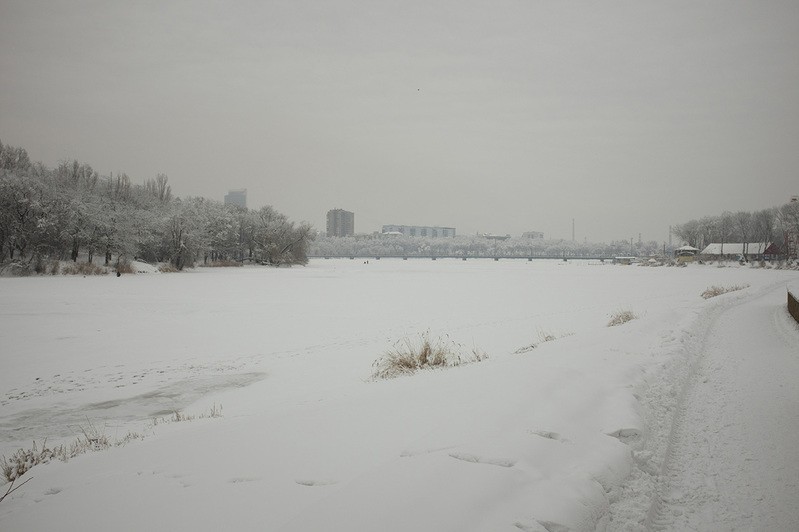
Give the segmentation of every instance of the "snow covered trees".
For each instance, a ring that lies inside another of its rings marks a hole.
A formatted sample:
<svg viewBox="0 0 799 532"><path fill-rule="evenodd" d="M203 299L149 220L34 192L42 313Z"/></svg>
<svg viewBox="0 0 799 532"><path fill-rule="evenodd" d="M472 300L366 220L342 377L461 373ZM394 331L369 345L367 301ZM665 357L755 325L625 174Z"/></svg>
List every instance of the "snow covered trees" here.
<svg viewBox="0 0 799 532"><path fill-rule="evenodd" d="M246 259L275 265L307 263L307 251L314 234L309 224L296 225L270 206L254 212L203 198L173 198L167 175L162 174L139 185L132 185L126 173L102 177L90 166L77 161L63 162L52 170L31 162L25 149L0 144L0 262L26 260L30 262L52 259L78 261L79 257L86 257L89 262L101 256L107 266L115 259L122 262L138 257L153 262L169 262L178 270L199 262Z"/></svg>
<svg viewBox="0 0 799 532"><path fill-rule="evenodd" d="M673 234L690 245L702 249L708 244L714 242L776 242L782 245L785 233L791 233L791 209L799 211L799 202L793 202L778 208L765 209L753 212L741 211L734 213L725 213L719 216L707 216L697 220L691 220L680 225L673 227ZM799 225L792 231L799 232Z"/></svg>

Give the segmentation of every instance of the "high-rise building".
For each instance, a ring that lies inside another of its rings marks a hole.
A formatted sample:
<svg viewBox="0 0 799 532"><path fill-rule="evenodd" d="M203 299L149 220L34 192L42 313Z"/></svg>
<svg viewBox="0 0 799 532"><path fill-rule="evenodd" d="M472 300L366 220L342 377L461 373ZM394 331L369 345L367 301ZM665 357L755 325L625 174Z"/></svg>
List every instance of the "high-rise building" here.
<svg viewBox="0 0 799 532"><path fill-rule="evenodd" d="M225 195L224 200L224 205L235 205L246 209L247 207L246 201L247 197L247 189L238 189L234 190L229 190L228 194Z"/></svg>
<svg viewBox="0 0 799 532"><path fill-rule="evenodd" d="M350 236L354 235L354 213L341 209L334 209L327 212L327 236L335 236L337 237Z"/></svg>

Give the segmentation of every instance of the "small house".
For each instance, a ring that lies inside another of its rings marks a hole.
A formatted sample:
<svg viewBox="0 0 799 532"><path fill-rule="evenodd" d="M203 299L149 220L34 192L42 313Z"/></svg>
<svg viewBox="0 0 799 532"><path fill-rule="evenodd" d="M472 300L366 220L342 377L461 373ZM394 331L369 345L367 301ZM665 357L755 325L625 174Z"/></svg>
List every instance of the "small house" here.
<svg viewBox="0 0 799 532"><path fill-rule="evenodd" d="M757 243L710 243L701 253L702 258L709 260L772 260L777 258L781 252L776 244L768 242L761 242Z"/></svg>
<svg viewBox="0 0 799 532"><path fill-rule="evenodd" d="M696 248L689 245L685 245L675 249L674 252L674 257L678 263L693 262L694 258L698 254L700 250Z"/></svg>

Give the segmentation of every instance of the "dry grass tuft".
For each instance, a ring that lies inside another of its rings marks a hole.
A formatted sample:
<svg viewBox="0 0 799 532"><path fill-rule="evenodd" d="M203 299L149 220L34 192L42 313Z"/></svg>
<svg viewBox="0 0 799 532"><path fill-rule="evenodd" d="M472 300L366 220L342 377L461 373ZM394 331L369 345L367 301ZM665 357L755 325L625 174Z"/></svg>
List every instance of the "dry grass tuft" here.
<svg viewBox="0 0 799 532"><path fill-rule="evenodd" d="M748 285L731 285L726 287L716 286L712 286L705 290L701 295L704 299L708 299L714 297L730 292L742 290L750 286Z"/></svg>
<svg viewBox="0 0 799 532"><path fill-rule="evenodd" d="M557 334L551 331L541 329L538 331L539 343L534 343L518 349L514 351L514 354L522 354L536 349L540 344L557 340L557 339L573 335L574 334L570 332Z"/></svg>
<svg viewBox="0 0 799 532"><path fill-rule="evenodd" d="M66 462L70 459L90 451L97 451L125 445L132 441L144 439L144 435L136 432L129 432L120 439L111 440L101 431L96 428L87 417L87 425L78 427L77 431L82 434L77 439L68 445L64 444L49 448L45 439L40 448L34 440L31 448L18 450L7 459L4 455L0 463L0 469L4 478L9 482L14 482L34 466L48 463L54 460ZM195 420L197 416L185 414L176 410L171 418L157 418L152 420L152 427L161 424ZM201 414L199 418L215 418L222 417L222 406L214 403L209 412Z"/></svg>
<svg viewBox="0 0 799 532"><path fill-rule="evenodd" d="M412 374L419 370L452 367L484 360L488 358L486 354L476 348L466 351L462 345L452 341L448 337L444 339L440 338L434 341L430 339L429 332L419 335L417 342L407 338L398 342L383 356L376 360L373 364L374 369L372 377L376 379L387 379Z"/></svg>
<svg viewBox="0 0 799 532"><path fill-rule="evenodd" d="M175 266L170 263L165 263L158 265L158 271L162 273L176 273L179 271Z"/></svg>
<svg viewBox="0 0 799 532"><path fill-rule="evenodd" d="M623 309L617 311L611 315L611 318L607 325L608 327L620 325L626 323L635 319L638 317L635 313L630 310Z"/></svg>

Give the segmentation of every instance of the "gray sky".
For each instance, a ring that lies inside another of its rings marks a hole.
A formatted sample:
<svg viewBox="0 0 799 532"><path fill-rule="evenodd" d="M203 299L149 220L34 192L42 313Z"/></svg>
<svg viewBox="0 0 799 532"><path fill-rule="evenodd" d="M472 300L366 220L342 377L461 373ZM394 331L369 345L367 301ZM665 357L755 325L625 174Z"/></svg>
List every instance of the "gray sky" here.
<svg viewBox="0 0 799 532"><path fill-rule="evenodd" d="M176 1L0 0L0 141L27 148L32 158L50 166L74 157L103 173L125 171L136 183L166 172L175 194L222 199L229 188L247 188L250 208L270 204L294 220L307 220L323 230L326 210L337 207L355 211L357 232L378 231L383 223L454 226L460 233L541 231L552 238L571 238L571 219L576 218L576 238L668 240L668 225L727 210L753 210L782 204L799 191L799 1L624 2L454 1Z"/></svg>

